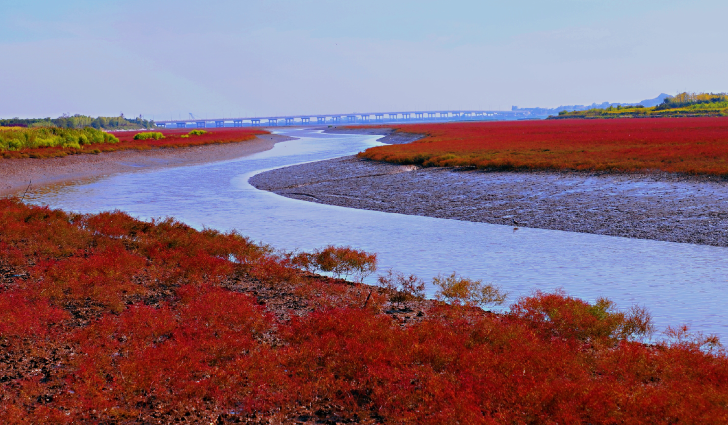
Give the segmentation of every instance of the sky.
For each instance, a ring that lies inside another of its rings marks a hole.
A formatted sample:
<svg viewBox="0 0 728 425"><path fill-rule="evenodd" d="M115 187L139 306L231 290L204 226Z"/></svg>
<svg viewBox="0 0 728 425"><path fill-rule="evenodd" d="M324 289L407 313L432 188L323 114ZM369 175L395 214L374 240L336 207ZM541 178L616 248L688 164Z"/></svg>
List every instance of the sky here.
<svg viewBox="0 0 728 425"><path fill-rule="evenodd" d="M505 0L439 1L419 0L228 0L0 0L0 118L59 116L64 113L109 116L142 116L158 120L188 118L190 113L202 118L447 109L510 109L512 105L538 107L608 102L635 102L668 92L728 92L728 25L728 3L724 0Z"/></svg>

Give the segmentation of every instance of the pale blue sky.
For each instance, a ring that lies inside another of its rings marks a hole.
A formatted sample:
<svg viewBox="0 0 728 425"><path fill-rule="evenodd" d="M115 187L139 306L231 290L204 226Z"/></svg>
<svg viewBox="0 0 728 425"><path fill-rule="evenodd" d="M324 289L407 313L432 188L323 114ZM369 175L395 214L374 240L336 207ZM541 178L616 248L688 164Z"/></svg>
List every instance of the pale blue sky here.
<svg viewBox="0 0 728 425"><path fill-rule="evenodd" d="M631 102L679 91L727 91L728 48L727 1L628 0L392 1L271 0L267 1L67 0L62 1L0 0L0 117L57 116L64 112L95 115L140 114L162 120L192 113L204 117L450 108L509 109L512 104L525 107L600 102Z"/></svg>

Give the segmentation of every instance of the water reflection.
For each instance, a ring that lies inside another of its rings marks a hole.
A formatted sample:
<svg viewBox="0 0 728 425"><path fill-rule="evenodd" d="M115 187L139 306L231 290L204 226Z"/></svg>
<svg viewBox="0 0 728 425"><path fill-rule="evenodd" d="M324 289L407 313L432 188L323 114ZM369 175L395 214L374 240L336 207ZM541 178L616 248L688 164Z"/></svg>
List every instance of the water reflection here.
<svg viewBox="0 0 728 425"><path fill-rule="evenodd" d="M285 198L255 189L247 183L249 177L263 170L304 162L349 155L378 144L375 137L356 135L327 135L308 130L284 130L286 134L301 138L277 144L274 149L245 158L208 164L118 175L82 184L61 186L30 194L31 202L81 212L95 212L119 208L141 218L172 216L198 228L204 226L224 230L237 229L244 234L282 249L311 249L328 244L348 245L378 253L382 268L393 267L406 273L414 273L424 278L455 271L467 276L499 284L509 291L511 301L536 289L547 290L563 287L569 294L591 300L605 295L625 307L635 303L647 305L659 326L689 323L696 330L717 334L728 341L728 310L722 306L728 293L728 251L724 248L524 228L514 233L512 227L333 207Z"/></svg>

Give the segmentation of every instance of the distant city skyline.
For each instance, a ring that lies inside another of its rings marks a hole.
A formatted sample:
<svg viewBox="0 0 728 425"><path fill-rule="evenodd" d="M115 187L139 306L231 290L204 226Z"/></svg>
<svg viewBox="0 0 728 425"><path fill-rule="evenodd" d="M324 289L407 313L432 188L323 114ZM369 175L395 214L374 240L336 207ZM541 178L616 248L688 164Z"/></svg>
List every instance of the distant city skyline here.
<svg viewBox="0 0 728 425"><path fill-rule="evenodd" d="M189 112L204 118L413 110L458 109L510 110L513 104L523 108L612 102L633 103L665 93L728 90L724 71L728 57L724 44L728 31L723 22L728 3L716 1L641 0L575 0L494 2L490 1L387 1L347 2L322 0L216 1L202 3L185 0L69 0L62 2L31 0L0 0L0 58L0 117L55 117L64 113L109 116L142 116L159 120L189 118Z"/></svg>

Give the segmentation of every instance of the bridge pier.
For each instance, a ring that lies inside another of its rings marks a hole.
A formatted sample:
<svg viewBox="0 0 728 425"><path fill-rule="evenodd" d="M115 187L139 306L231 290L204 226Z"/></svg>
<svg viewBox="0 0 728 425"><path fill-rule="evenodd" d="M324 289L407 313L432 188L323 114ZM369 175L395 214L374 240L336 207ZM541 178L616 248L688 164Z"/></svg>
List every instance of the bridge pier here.
<svg viewBox="0 0 728 425"><path fill-rule="evenodd" d="M199 128L214 127L221 128L226 126L226 122L230 123L232 127L256 126L269 125L310 125L315 122L319 124L338 124L402 122L438 120L443 121L447 119L455 120L460 119L484 119L492 120L513 119L527 116L527 114L520 114L509 111L465 110L424 110L426 111L354 113L337 115L320 115L316 116L294 115L273 117L241 118L216 119L206 120L198 118L191 118L187 120L173 120L156 122L159 128Z"/></svg>

